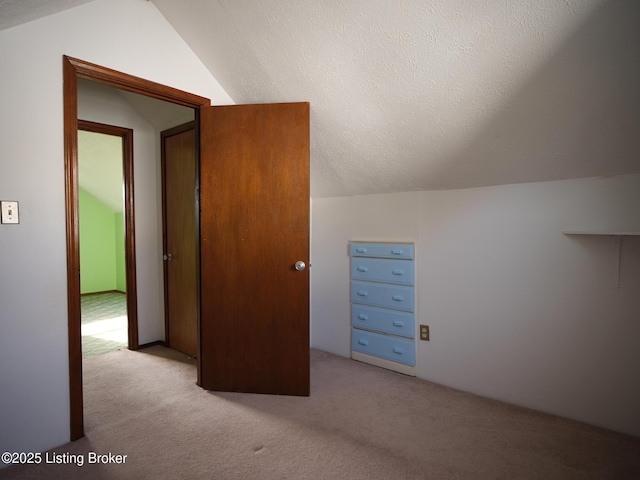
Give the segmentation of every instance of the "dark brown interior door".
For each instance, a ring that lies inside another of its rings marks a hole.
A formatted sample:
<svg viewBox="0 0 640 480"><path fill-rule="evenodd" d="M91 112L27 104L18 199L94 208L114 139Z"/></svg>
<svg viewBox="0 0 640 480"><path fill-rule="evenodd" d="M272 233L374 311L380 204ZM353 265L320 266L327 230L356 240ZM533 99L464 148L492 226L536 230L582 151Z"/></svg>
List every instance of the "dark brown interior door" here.
<svg viewBox="0 0 640 480"><path fill-rule="evenodd" d="M172 348L193 357L197 354L197 231L196 148L195 122L162 132L162 155L164 236L165 314L167 344Z"/></svg>
<svg viewBox="0 0 640 480"><path fill-rule="evenodd" d="M295 270L296 261L309 262L309 103L207 107L200 110L201 302L199 384L207 390L296 395L309 395L309 269Z"/></svg>

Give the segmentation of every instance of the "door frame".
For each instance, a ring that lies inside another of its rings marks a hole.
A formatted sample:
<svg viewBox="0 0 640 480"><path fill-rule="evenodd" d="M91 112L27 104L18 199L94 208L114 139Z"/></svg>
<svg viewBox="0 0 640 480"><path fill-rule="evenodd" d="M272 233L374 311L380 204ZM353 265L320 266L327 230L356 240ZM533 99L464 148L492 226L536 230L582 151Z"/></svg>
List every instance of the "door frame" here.
<svg viewBox="0 0 640 480"><path fill-rule="evenodd" d="M79 237L78 181L78 77L132 92L196 109L196 123L199 117L198 109L202 106L211 106L209 99L157 83L64 55L63 60L63 86L65 189L67 274L69 373L70 408L70 440L76 440L84 436L82 376L82 364Z"/></svg>
<svg viewBox="0 0 640 480"><path fill-rule="evenodd" d="M124 192L125 249L126 291L127 324L128 334L128 348L132 350L138 349L137 296L135 241L134 191L133 148L133 130L126 128L78 119L78 130L119 137L122 142L122 161Z"/></svg>

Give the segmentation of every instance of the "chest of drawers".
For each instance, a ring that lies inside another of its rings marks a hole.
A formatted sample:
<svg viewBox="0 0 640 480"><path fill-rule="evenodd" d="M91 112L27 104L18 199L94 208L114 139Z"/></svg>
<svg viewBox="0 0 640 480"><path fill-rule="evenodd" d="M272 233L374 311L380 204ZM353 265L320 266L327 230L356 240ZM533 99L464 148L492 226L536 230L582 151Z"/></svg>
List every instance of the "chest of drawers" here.
<svg viewBox="0 0 640 480"><path fill-rule="evenodd" d="M415 375L415 280L414 245L407 243L378 243L350 242L351 278L351 342L352 358L361 361L410 375Z"/></svg>

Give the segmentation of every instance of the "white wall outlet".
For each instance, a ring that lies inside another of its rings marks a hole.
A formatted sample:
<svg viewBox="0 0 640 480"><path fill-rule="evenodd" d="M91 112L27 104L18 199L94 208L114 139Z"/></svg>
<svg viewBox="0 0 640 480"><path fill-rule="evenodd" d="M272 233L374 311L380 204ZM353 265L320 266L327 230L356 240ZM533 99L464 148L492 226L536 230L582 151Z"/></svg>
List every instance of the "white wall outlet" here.
<svg viewBox="0 0 640 480"><path fill-rule="evenodd" d="M0 201L0 208L1 212L0 221L3 224L19 224L18 201Z"/></svg>

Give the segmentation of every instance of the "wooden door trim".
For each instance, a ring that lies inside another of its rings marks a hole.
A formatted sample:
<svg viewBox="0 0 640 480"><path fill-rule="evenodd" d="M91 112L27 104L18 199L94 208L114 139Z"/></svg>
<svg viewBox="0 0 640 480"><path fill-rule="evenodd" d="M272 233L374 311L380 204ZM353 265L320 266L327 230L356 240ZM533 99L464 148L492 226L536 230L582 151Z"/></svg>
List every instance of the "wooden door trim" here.
<svg viewBox="0 0 640 480"><path fill-rule="evenodd" d="M78 118L78 78L82 78L196 109L196 115L200 106L210 106L210 100L196 95L71 57L63 56L63 114L64 136L65 187L67 275L68 331L69 363L70 418L70 440L76 440L84 436L82 381L82 356L81 333L79 231L78 196L78 147L77 140Z"/></svg>
<svg viewBox="0 0 640 480"><path fill-rule="evenodd" d="M65 62L69 64L78 78L84 78L131 92L143 95L197 109L198 107L211 105L209 99L141 78L123 73L115 70L71 57L63 56Z"/></svg>
<svg viewBox="0 0 640 480"><path fill-rule="evenodd" d="M133 130L125 128L78 119L78 129L86 131L120 137L122 141L123 165L124 200L125 240L126 293L128 336L128 349L135 350L139 349L137 313L137 291L136 268L135 237L134 186L133 151Z"/></svg>

